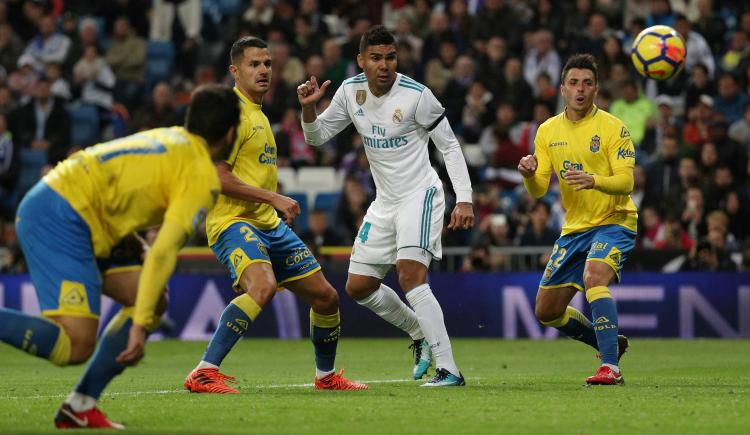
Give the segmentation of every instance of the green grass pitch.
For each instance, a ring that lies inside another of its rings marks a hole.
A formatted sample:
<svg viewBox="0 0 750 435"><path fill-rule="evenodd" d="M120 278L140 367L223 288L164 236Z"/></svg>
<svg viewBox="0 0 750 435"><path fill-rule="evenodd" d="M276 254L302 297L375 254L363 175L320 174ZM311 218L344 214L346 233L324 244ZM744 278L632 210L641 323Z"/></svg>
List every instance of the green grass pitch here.
<svg viewBox="0 0 750 435"><path fill-rule="evenodd" d="M449 434L627 434L750 433L750 340L701 340L691 341L634 339L621 364L626 383L623 387L583 387L585 377L592 374L598 365L593 352L582 344L564 339L540 342L479 339L453 339L453 349L467 381L466 388L419 389L420 382L408 380L412 361L407 339L341 339L337 364L352 379L371 381L369 392L314 391L310 385L314 375L310 342L251 339L241 341L223 364L223 371L238 378L242 395L225 396L192 394L182 391L182 381L201 356L205 343L169 341L149 343L146 358L138 368L128 370L110 385L99 405L115 421L126 423L128 433L149 433L370 434L444 433ZM82 373L83 367L61 369L0 344L0 434L51 432L54 412Z"/></svg>

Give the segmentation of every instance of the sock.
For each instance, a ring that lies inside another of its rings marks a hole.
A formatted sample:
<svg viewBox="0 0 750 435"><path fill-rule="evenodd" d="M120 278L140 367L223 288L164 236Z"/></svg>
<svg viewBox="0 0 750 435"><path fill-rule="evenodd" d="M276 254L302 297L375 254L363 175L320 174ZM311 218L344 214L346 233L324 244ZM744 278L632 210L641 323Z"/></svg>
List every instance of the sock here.
<svg viewBox="0 0 750 435"><path fill-rule="evenodd" d="M393 289L381 283L380 287L367 297L356 301L359 304L368 308L376 314L391 324L408 333L413 340L419 340L425 337L420 328L416 313L411 309L401 300Z"/></svg>
<svg viewBox="0 0 750 435"><path fill-rule="evenodd" d="M310 313L310 336L315 349L316 371L316 377L321 378L329 374L334 372L334 367L338 341L340 334L340 316L338 311L330 315L315 313L311 308Z"/></svg>
<svg viewBox="0 0 750 435"><path fill-rule="evenodd" d="M15 347L31 355L46 359L59 366L66 366L70 360L71 346L70 337L60 325L44 318L25 314L15 310L0 308L0 341Z"/></svg>
<svg viewBox="0 0 750 435"><path fill-rule="evenodd" d="M438 302L434 296L428 284L423 284L406 293L406 297L416 313L420 326L432 350L436 363L436 367L445 369L456 376L459 376L459 371L453 358L451 345L444 322L443 312Z"/></svg>
<svg viewBox="0 0 750 435"><path fill-rule="evenodd" d="M590 287L586 292L586 297L591 307L592 317L594 319L594 329L596 336L601 357L602 364L609 364L617 366L618 362L617 356L618 350L617 335L618 337L618 324L616 304L607 286Z"/></svg>
<svg viewBox="0 0 750 435"><path fill-rule="evenodd" d="M245 293L233 299L223 312L220 318L217 328L212 337L203 356L198 368L205 368L200 364L208 363L215 367L219 367L226 356L231 350L236 343L246 332L251 322L253 322L261 312L261 307L252 298L249 294Z"/></svg>
<svg viewBox="0 0 750 435"><path fill-rule="evenodd" d="M554 327L571 338L589 345L598 350L598 345L596 336L591 321L585 315L574 308L568 305L564 314L559 318L549 322L540 322L546 326Z"/></svg>
<svg viewBox="0 0 750 435"><path fill-rule="evenodd" d="M127 347L129 333L132 323L133 307L127 307L121 309L109 323L102 334L98 346L74 392L69 398L71 407L78 413L93 408L105 387L112 379L124 371L125 366L116 361L117 356Z"/></svg>

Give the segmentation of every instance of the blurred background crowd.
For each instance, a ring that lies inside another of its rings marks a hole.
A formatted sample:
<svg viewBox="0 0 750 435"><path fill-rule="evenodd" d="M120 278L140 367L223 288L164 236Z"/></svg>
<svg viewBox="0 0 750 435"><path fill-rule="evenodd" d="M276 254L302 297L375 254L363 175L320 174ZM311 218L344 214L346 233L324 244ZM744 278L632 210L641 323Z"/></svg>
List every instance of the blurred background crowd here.
<svg viewBox="0 0 750 435"><path fill-rule="evenodd" d="M572 53L589 52L597 57L600 70L597 105L622 119L629 128L637 151L633 198L640 211L638 251L630 260L630 268L657 270L750 270L750 191L748 183L748 154L750 147L750 3L726 0L445 0L340 1L326 0L3 0L0 7L0 272L24 272L14 233L14 210L25 192L52 166L80 148L146 129L181 124L190 93L199 84L214 82L233 84L227 68L231 43L240 36L255 35L270 42L274 74L263 108L277 136L280 189L299 199L305 211L295 224L311 247L349 245L375 192L360 137L352 127L318 149L304 143L295 88L310 75L334 82L318 110L323 110L342 81L359 72L355 61L360 35L373 24L384 24L396 34L399 71L427 85L438 97L464 149L474 185L477 225L473 231L446 233L443 245L469 247L450 260L457 269L489 271L514 267L511 246L541 246L548 250L557 238L564 215L555 178L547 196L537 202L526 194L516 169L519 158L533 151L537 126L563 109L559 88L561 68ZM646 80L636 74L629 59L633 36L655 23L673 26L687 41L687 58L684 72L666 83ZM450 183L438 153L431 146L433 159L450 196ZM540 253L522 267L541 270L548 256ZM200 235L192 243L206 245Z"/></svg>

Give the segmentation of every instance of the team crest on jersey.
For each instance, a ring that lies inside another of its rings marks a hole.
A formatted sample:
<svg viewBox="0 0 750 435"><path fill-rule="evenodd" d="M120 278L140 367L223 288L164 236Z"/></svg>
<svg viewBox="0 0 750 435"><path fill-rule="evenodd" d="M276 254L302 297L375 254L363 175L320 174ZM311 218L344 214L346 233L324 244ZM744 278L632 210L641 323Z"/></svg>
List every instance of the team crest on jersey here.
<svg viewBox="0 0 750 435"><path fill-rule="evenodd" d="M598 135L594 135L591 139L590 147L590 151L593 152L598 152L600 148L600 138Z"/></svg>
<svg viewBox="0 0 750 435"><path fill-rule="evenodd" d="M364 90L357 90L356 95L356 101L360 106L364 104L366 100L366 91Z"/></svg>
<svg viewBox="0 0 750 435"><path fill-rule="evenodd" d="M395 110L392 118L394 123L399 123L403 120L403 116L402 112L400 108L396 108Z"/></svg>
<svg viewBox="0 0 750 435"><path fill-rule="evenodd" d="M625 126L622 126L620 134L621 139L622 138L626 138L630 137L630 134L628 130Z"/></svg>

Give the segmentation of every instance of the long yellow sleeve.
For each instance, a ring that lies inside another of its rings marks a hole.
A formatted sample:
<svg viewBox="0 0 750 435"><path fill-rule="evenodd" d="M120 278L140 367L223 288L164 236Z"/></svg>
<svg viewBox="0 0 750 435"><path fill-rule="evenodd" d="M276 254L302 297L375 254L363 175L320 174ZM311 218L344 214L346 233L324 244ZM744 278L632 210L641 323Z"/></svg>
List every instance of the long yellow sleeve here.
<svg viewBox="0 0 750 435"><path fill-rule="evenodd" d="M153 245L146 256L139 281L135 306L134 323L149 328L158 322L155 313L157 304L164 289L176 265L178 251L185 242L187 235L182 226L165 219L160 229Z"/></svg>
<svg viewBox="0 0 750 435"><path fill-rule="evenodd" d="M548 189L550 180L550 174L541 174L537 171L534 176L528 178L524 177L523 180L524 185L528 192L535 198L540 198L545 195Z"/></svg>
<svg viewBox="0 0 750 435"><path fill-rule="evenodd" d="M610 195L627 195L632 192L634 183L633 172L632 168L623 167L619 168L616 168L613 176L606 176L594 175L594 189Z"/></svg>

